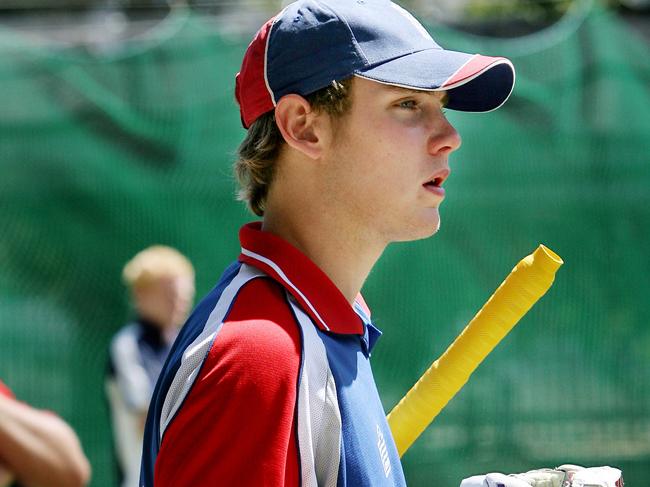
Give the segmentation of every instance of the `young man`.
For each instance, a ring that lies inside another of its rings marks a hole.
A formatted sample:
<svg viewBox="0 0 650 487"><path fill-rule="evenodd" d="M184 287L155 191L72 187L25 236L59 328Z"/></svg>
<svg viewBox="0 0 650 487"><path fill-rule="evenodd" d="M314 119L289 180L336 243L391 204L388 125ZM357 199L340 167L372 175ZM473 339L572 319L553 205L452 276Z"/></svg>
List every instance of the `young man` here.
<svg viewBox="0 0 650 487"><path fill-rule="evenodd" d="M148 405L158 376L180 326L186 319L194 297L194 270L189 260L175 249L160 244L143 249L127 263L123 270L123 279L129 291L136 315L135 319L117 332L110 343L108 371L106 379L106 392L110 408L120 487L138 487L144 427Z"/></svg>
<svg viewBox="0 0 650 487"><path fill-rule="evenodd" d="M439 207L445 195L442 184L450 173L448 157L460 144L460 137L443 115L443 108L488 112L506 101L514 84L514 69L508 60L442 50L408 12L386 0L305 0L291 4L262 27L249 46L236 81L236 94L247 135L240 148L236 171L242 185L241 196L264 221L244 226L240 233L242 253L192 315L179 336L157 384L147 421L141 480L145 487L205 485L296 485L323 486L404 485L405 480L369 365L369 355L380 333L371 322L370 313L358 291L388 243L429 237L439 229Z"/></svg>

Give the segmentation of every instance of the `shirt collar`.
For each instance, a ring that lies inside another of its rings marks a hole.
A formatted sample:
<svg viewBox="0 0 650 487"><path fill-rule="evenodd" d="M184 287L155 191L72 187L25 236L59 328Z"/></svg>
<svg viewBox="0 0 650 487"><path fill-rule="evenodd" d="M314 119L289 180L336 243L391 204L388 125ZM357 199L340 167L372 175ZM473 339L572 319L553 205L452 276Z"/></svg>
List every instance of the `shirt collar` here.
<svg viewBox="0 0 650 487"><path fill-rule="evenodd" d="M364 303L355 302L355 306L354 307L357 313L361 318L365 326L364 334L361 338L361 342L363 346L364 353L369 357L377 341L382 334L382 332L371 322L369 310Z"/></svg>
<svg viewBox="0 0 650 487"><path fill-rule="evenodd" d="M242 248L239 260L261 270L278 282L297 300L319 329L340 334L351 334L364 335L366 330L362 319L353 308L361 309L369 320L370 311L359 293L352 307L340 291L322 270L300 251L278 236L261 230L261 222L254 222L243 226L239 235Z"/></svg>

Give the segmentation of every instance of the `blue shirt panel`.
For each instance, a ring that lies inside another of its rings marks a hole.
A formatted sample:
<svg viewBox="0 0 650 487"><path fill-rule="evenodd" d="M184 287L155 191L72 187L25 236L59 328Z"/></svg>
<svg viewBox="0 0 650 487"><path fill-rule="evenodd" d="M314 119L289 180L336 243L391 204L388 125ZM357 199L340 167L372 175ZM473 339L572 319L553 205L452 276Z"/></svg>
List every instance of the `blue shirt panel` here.
<svg viewBox="0 0 650 487"><path fill-rule="evenodd" d="M373 326L363 312L355 306L355 310L363 318L365 331L364 336L332 334L318 330L319 335L325 346L330 367L336 383L338 402L342 423L341 465L339 469L338 486L405 486L406 484L400 460L386 419L386 415L380 400L369 361L370 352L381 332Z"/></svg>

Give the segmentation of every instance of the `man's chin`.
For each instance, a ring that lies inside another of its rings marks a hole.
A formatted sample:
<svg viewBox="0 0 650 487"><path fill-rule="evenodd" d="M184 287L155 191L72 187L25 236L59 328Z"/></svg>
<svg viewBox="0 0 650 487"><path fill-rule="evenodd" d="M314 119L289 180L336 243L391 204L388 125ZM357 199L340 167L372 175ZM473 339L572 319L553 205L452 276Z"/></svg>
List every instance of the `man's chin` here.
<svg viewBox="0 0 650 487"><path fill-rule="evenodd" d="M424 224L418 225L414 225L400 235L401 236L393 241L400 242L405 242L419 240L428 238L434 235L439 231L440 227L440 219L437 219L433 222L429 221Z"/></svg>

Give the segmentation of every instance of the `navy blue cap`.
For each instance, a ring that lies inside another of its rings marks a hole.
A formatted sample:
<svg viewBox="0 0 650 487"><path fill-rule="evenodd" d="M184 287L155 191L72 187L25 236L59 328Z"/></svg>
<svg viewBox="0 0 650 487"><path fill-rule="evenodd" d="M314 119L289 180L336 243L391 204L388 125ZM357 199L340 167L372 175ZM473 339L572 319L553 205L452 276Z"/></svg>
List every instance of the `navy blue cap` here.
<svg viewBox="0 0 650 487"><path fill-rule="evenodd" d="M514 86L515 72L512 63L504 57L492 57L446 50L437 44L423 26L405 9L387 0L300 0L289 5L260 29L248 48L236 80L236 96L240 106L243 125L247 127L262 114L271 110L282 96L293 93L305 96L329 85L332 81L344 79L354 75L391 85L420 90L444 90L448 92L448 108L461 111L484 112L498 108L507 100Z"/></svg>

